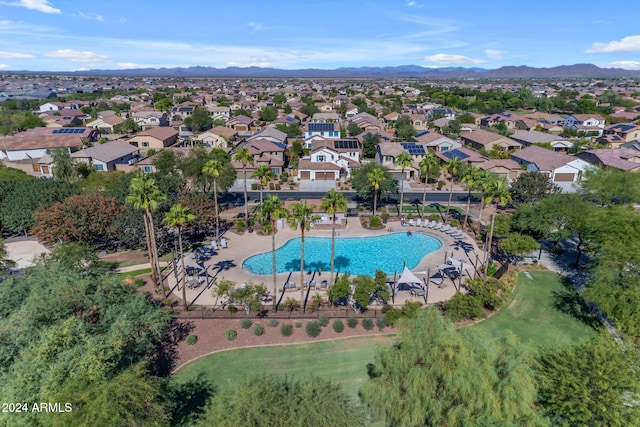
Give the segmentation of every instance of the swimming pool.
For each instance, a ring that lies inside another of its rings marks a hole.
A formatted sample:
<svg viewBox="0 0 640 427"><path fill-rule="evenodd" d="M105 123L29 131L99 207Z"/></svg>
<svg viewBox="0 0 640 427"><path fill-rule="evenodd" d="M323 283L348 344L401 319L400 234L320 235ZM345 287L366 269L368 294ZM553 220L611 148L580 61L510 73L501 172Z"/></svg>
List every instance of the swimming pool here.
<svg viewBox="0 0 640 427"><path fill-rule="evenodd" d="M419 233L408 234L403 232L371 237L347 238L336 238L335 245L335 271L355 275L374 275L377 268L390 275L396 272L401 272L405 263L409 269L415 268L424 256L441 248L442 244L439 240L431 236ZM319 237L305 237L305 271L330 271L331 238ZM300 271L300 238L295 238L288 241L282 246L276 250L276 269L277 273ZM272 259L270 251L249 257L243 263L243 268L253 273L263 275L272 274Z"/></svg>

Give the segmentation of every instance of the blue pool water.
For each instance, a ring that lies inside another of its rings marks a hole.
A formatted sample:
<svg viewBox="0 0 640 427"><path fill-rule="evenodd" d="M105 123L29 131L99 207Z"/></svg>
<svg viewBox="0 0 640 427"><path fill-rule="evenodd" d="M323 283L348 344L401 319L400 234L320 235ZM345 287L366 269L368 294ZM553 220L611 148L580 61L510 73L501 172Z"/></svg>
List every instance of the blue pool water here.
<svg viewBox="0 0 640 427"><path fill-rule="evenodd" d="M336 238L335 245L335 271L355 275L374 275L377 268L390 275L396 272L401 272L405 263L409 269L415 268L424 256L441 248L442 244L437 238L415 232L410 236L406 233L392 233L373 237L349 238ZM305 271L330 270L331 238L317 237L305 237ZM295 238L288 241L282 246L276 250L276 271L280 273L300 270L300 238ZM256 274L272 274L272 262L271 251L248 257L243 263L244 269Z"/></svg>

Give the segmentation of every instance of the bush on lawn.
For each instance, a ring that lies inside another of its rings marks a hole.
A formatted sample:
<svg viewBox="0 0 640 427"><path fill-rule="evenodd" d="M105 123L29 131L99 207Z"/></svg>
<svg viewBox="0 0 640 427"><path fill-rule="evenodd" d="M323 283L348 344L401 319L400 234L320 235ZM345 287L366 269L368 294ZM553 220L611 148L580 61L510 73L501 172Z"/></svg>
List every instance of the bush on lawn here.
<svg viewBox="0 0 640 427"><path fill-rule="evenodd" d="M364 329L368 331L373 329L374 327L374 320L369 317L367 317L362 320L362 325Z"/></svg>
<svg viewBox="0 0 640 427"><path fill-rule="evenodd" d="M269 322L269 326L273 328L277 327L279 323L277 319L270 319Z"/></svg>
<svg viewBox="0 0 640 427"><path fill-rule="evenodd" d="M242 329L246 329L250 328L253 323L253 322L251 319L245 318L241 320L241 325Z"/></svg>
<svg viewBox="0 0 640 427"><path fill-rule="evenodd" d="M198 339L197 335L189 334L186 339L187 346L188 345L194 345L197 343Z"/></svg>
<svg viewBox="0 0 640 427"><path fill-rule="evenodd" d="M283 324L280 329L281 335L285 336L286 337L291 336L293 332L293 328L291 324Z"/></svg>
<svg viewBox="0 0 640 427"><path fill-rule="evenodd" d="M232 341L236 339L237 337L237 331L236 331L233 329L227 329L225 332L225 336L228 341Z"/></svg>
<svg viewBox="0 0 640 427"><path fill-rule="evenodd" d="M344 324L341 319L335 319L332 326L334 331L337 333L341 333L343 332L345 327Z"/></svg>
<svg viewBox="0 0 640 427"><path fill-rule="evenodd" d="M317 321L308 321L306 325L306 332L309 337L314 337L312 338L318 337L321 331L321 326L319 322Z"/></svg>
<svg viewBox="0 0 640 427"><path fill-rule="evenodd" d="M320 314L318 317L318 324L319 322L320 326L325 327L329 324L329 319L327 315L325 314Z"/></svg>
<svg viewBox="0 0 640 427"><path fill-rule="evenodd" d="M350 314L347 318L347 325L351 328L355 328L358 324L358 320L355 316L351 315Z"/></svg>
<svg viewBox="0 0 640 427"><path fill-rule="evenodd" d="M379 331L383 331L386 326L386 324L384 318L380 317L378 318L376 318L376 326L378 327Z"/></svg>
<svg viewBox="0 0 640 427"><path fill-rule="evenodd" d="M263 335L264 331L264 327L262 325L258 324L257 323L254 327L253 331L256 336L260 336Z"/></svg>

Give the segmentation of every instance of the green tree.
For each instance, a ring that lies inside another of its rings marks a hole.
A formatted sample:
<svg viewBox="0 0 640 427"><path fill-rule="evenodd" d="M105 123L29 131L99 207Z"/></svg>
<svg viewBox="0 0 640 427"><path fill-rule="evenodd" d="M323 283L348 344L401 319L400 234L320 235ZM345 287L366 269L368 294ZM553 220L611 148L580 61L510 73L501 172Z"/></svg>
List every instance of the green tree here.
<svg viewBox="0 0 640 427"><path fill-rule="evenodd" d="M156 286L162 286L160 282L161 276L160 268L159 264L155 230L152 213L158 209L161 202L165 201L167 196L159 190L154 178L147 174L140 173L135 177L131 181L129 194L126 199L126 202L134 207L134 209L142 211L143 215L148 253L152 271L152 279ZM163 286L161 292L165 292Z"/></svg>
<svg viewBox="0 0 640 427"><path fill-rule="evenodd" d="M286 136L293 137L298 137L302 135L304 133L298 123L291 123L287 124L283 123L279 123L274 127L278 130L288 135Z"/></svg>
<svg viewBox="0 0 640 427"><path fill-rule="evenodd" d="M376 198L376 204L378 199L384 199L393 194L397 194L397 182L386 167L373 162L369 162L353 173L351 180L352 185L359 197L373 201L374 197ZM382 178L378 182L379 187L376 189L368 177L372 172ZM382 171L382 174L375 172L377 170Z"/></svg>
<svg viewBox="0 0 640 427"><path fill-rule="evenodd" d="M220 393L214 396L202 419L198 425L207 426L233 427L242 425L263 426L330 426L341 427L364 426L366 418L361 408L349 399L340 387L325 379L312 377L307 379L298 380L287 377L263 376L249 376L233 387L226 393Z"/></svg>
<svg viewBox="0 0 640 427"><path fill-rule="evenodd" d="M613 168L606 168L592 168L587 170L581 183L582 190L587 197L602 205L627 204L640 203L640 174L634 173Z"/></svg>
<svg viewBox="0 0 640 427"><path fill-rule="evenodd" d="M5 244L4 239L0 238L0 272L6 270L15 266L15 261L8 259L8 251Z"/></svg>
<svg viewBox="0 0 640 427"><path fill-rule="evenodd" d="M401 167L402 180L400 184L400 208L398 214L399 217L402 217L404 197L403 199L404 191L405 169L413 164L413 159L411 155L406 151L402 151L396 158L394 162L395 165Z"/></svg>
<svg viewBox="0 0 640 427"><path fill-rule="evenodd" d="M64 148L57 148L52 151L51 155L53 163L53 174L54 178L64 181L69 182L77 178L77 173L75 169L68 150Z"/></svg>
<svg viewBox="0 0 640 427"><path fill-rule="evenodd" d="M178 244L180 260L180 266L183 272L182 282L182 290L183 302L185 309L187 308L186 287L186 281L184 276L184 272L186 267L184 256L182 237L181 231L184 226L195 221L197 217L191 213L190 208L184 207L179 203L172 206L168 212L166 212L163 218L163 222L169 227L175 229L178 239ZM174 269L178 269L178 265L174 265Z"/></svg>
<svg viewBox="0 0 640 427"><path fill-rule="evenodd" d="M339 212L344 212L347 210L348 200L342 193L335 191L335 189L330 189L328 193L322 198L322 202L320 208L322 211L326 212L332 216L332 230L331 253L331 259L330 266L331 278L330 283L334 284L334 272L335 250L335 237L336 215Z"/></svg>
<svg viewBox="0 0 640 427"><path fill-rule="evenodd" d="M282 201L277 195L270 195L264 202L260 204L259 211L260 218L268 224L271 235L271 242L273 289L273 298L274 310L276 309L277 299L277 280L276 257L276 247L275 243L276 225L276 220L288 216Z"/></svg>
<svg viewBox="0 0 640 427"><path fill-rule="evenodd" d="M494 346L487 346L481 337L461 332L446 322L435 308L426 308L403 322L395 345L379 350L375 357L375 364L369 367L369 378L360 390L361 396L376 418L381 419L385 425L394 426L515 425L541 426L545 424L535 411L534 402L536 392L531 363L524 350L511 334Z"/></svg>
<svg viewBox="0 0 640 427"><path fill-rule="evenodd" d="M252 175L252 177L258 179L260 191L260 205L263 201L263 190L265 185L275 177L268 165L259 165L256 169Z"/></svg>
<svg viewBox="0 0 640 427"><path fill-rule="evenodd" d="M211 176L213 180L213 194L214 198L215 220L215 235L216 241L220 236L219 216L218 201L218 188L217 183L219 178L221 174L224 170L224 165L222 161L218 160L209 160L203 167L202 172L206 174Z"/></svg>
<svg viewBox="0 0 640 427"><path fill-rule="evenodd" d="M207 111L199 107L195 107L192 113L189 117L185 118L184 123L190 130L197 132L202 132L212 128L213 124L213 120L210 115Z"/></svg>
<svg viewBox="0 0 640 427"><path fill-rule="evenodd" d="M439 162L433 151L429 150L429 151L421 160L419 164L420 170L420 174L424 181L422 204L422 212L421 219L424 219L424 213L426 205L427 188L428 182L430 178L434 178L436 170L439 176L440 173Z"/></svg>
<svg viewBox="0 0 640 427"><path fill-rule="evenodd" d="M354 122L350 122L348 126L347 127L347 131L349 135L349 136L353 136L358 135L364 131Z"/></svg>
<svg viewBox="0 0 640 427"><path fill-rule="evenodd" d="M313 213L315 209L315 205L307 206L307 202L304 198L301 202L291 204L290 211L287 220L292 229L299 229L301 234L300 265L300 277L301 297L301 301L304 301L304 254L305 232L310 230L311 223L321 218Z"/></svg>
<svg viewBox="0 0 640 427"><path fill-rule="evenodd" d="M514 258L514 263L517 263L517 259L539 248L538 242L530 236L517 233L510 233L507 237L500 242L499 247L502 251Z"/></svg>
<svg viewBox="0 0 640 427"><path fill-rule="evenodd" d="M463 229L466 230L468 222L470 207L471 198L471 194L472 190L475 190L481 177L480 169L477 168L470 164L464 167L462 172L461 183L466 187L468 191L466 208L465 213L465 217L463 225Z"/></svg>
<svg viewBox="0 0 640 427"><path fill-rule="evenodd" d="M267 107L262 108L259 112L259 116L260 120L265 121L273 121L277 119L277 111L275 108L267 106Z"/></svg>
<svg viewBox="0 0 640 427"><path fill-rule="evenodd" d="M247 192L247 183L246 168L248 164L254 165L254 158L250 151L245 146L238 148L234 156L234 160L241 163L243 171L244 191L244 197L245 217L248 221L249 215L248 201Z"/></svg>
<svg viewBox="0 0 640 427"><path fill-rule="evenodd" d="M538 172L532 172L530 173L522 173L517 179L511 183L510 190L513 203L517 206L526 203L535 203L539 200L551 194L556 194L561 192L561 188L554 184L548 175Z"/></svg>
<svg viewBox="0 0 640 427"><path fill-rule="evenodd" d="M584 343L567 347L545 349L539 358L538 374L540 387L538 401L545 414L550 417L554 425L571 426L582 425L597 426L631 426L640 424L640 409L636 403L637 396L640 395L640 384L637 373L640 367L637 349L617 343L604 332Z"/></svg>
<svg viewBox="0 0 640 427"><path fill-rule="evenodd" d="M409 116L405 115L400 115L395 122L396 138L399 141L413 141L416 134L416 131L413 125Z"/></svg>
<svg viewBox="0 0 640 427"><path fill-rule="evenodd" d="M168 175L176 172L178 165L181 160L181 153L175 151L170 149L161 150L161 151L153 157L152 163L159 175Z"/></svg>
<svg viewBox="0 0 640 427"><path fill-rule="evenodd" d="M372 277L360 275L351 280L354 287L353 294L353 298L359 307L364 310L368 307L371 296L377 289L376 283Z"/></svg>
<svg viewBox="0 0 640 427"><path fill-rule="evenodd" d="M113 127L113 132L118 134L123 133L121 134L128 133L134 133L139 131L139 127L135 122L134 120L130 119L126 119L125 121Z"/></svg>
<svg viewBox="0 0 640 427"><path fill-rule="evenodd" d="M369 182L373 189L373 216L376 217L378 195L380 191L382 185L387 179L384 172L383 168L374 168L367 176Z"/></svg>
<svg viewBox="0 0 640 427"><path fill-rule="evenodd" d="M214 148L209 152L203 147L194 147L186 158L179 162L179 168L186 179L190 179L194 186L204 192L209 192L213 182L213 175L203 172L203 168L209 160L216 160L222 163L222 168L220 173L216 180L218 192L225 192L233 185L236 179L237 173L231 162L231 156L223 150L218 148Z"/></svg>
<svg viewBox="0 0 640 427"><path fill-rule="evenodd" d="M454 179L462 169L463 166L462 163L458 157L453 157L445 163L443 167L449 175L450 179L450 189L446 212L446 218L449 219L449 214L452 197L453 189L453 183Z"/></svg>
<svg viewBox="0 0 640 427"><path fill-rule="evenodd" d="M373 134L369 133L364 136L362 146L362 154L364 158L371 159L375 157L376 153L376 148L380 141L380 136L377 134Z"/></svg>

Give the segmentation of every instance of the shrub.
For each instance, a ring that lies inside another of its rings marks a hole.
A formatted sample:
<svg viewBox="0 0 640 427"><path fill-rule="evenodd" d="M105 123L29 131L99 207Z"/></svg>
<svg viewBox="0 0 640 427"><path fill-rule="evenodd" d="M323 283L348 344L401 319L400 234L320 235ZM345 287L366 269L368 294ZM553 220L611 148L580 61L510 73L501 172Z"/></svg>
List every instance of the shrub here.
<svg viewBox="0 0 640 427"><path fill-rule="evenodd" d="M444 180L439 180L437 184L438 191L439 190L441 190L444 186L445 188L446 182Z"/></svg>
<svg viewBox="0 0 640 427"><path fill-rule="evenodd" d="M370 216L370 220L369 224L371 228L376 228L381 226L382 224L380 217L376 216L372 216L371 218Z"/></svg>
<svg viewBox="0 0 640 427"><path fill-rule="evenodd" d="M258 190L258 184L256 183L252 183L251 186L251 190L254 191Z"/></svg>
<svg viewBox="0 0 640 427"><path fill-rule="evenodd" d="M379 331L383 331L386 326L386 324L384 318L380 317L378 318L376 318L376 326L378 327Z"/></svg>
<svg viewBox="0 0 640 427"><path fill-rule="evenodd" d="M241 320L241 325L242 329L246 329L250 328L253 323L251 319L245 318Z"/></svg>
<svg viewBox="0 0 640 427"><path fill-rule="evenodd" d="M295 322L295 328L301 328L302 326L302 322Z"/></svg>
<svg viewBox="0 0 640 427"><path fill-rule="evenodd" d="M332 326L334 331L337 333L341 333L343 332L345 327L344 324L341 319L335 319Z"/></svg>
<svg viewBox="0 0 640 427"><path fill-rule="evenodd" d="M374 327L374 320L369 317L367 317L362 320L362 325L364 329L368 331L373 329Z"/></svg>
<svg viewBox="0 0 640 427"><path fill-rule="evenodd" d="M140 287L145 285L145 280L141 278L138 278L133 281L135 282L133 282L136 287Z"/></svg>
<svg viewBox="0 0 640 427"><path fill-rule="evenodd" d="M400 309L394 308L392 307L387 310L385 310L383 321L385 325L394 326L395 326L397 321L401 318L402 318L402 313Z"/></svg>
<svg viewBox="0 0 640 427"><path fill-rule="evenodd" d="M262 325L258 324L257 323L254 327L253 331L256 336L260 336L263 335L264 331L264 327Z"/></svg>
<svg viewBox="0 0 640 427"><path fill-rule="evenodd" d="M280 184L276 184L275 186L275 190L277 191L281 190L281 186Z"/></svg>
<svg viewBox="0 0 640 427"><path fill-rule="evenodd" d="M239 232L244 232L245 230L245 222L241 220L237 220L236 223L236 230Z"/></svg>
<svg viewBox="0 0 640 427"><path fill-rule="evenodd" d="M351 315L350 314L347 318L347 325L351 328L355 328L358 324L358 320L355 316Z"/></svg>
<svg viewBox="0 0 640 427"><path fill-rule="evenodd" d="M318 317L318 324L319 322L320 326L325 327L329 324L329 319L327 315L325 314L320 314Z"/></svg>
<svg viewBox="0 0 640 427"><path fill-rule="evenodd" d="M291 324L283 324L280 329L281 336L282 335L286 337L291 336L293 332L293 328Z"/></svg>
<svg viewBox="0 0 640 427"><path fill-rule="evenodd" d="M318 337L321 331L321 326L319 322L317 321L308 321L306 325L306 332L309 337L314 337L312 338Z"/></svg>
<svg viewBox="0 0 640 427"><path fill-rule="evenodd" d="M187 346L188 345L194 345L197 343L198 339L197 335L189 334L186 339Z"/></svg>
<svg viewBox="0 0 640 427"><path fill-rule="evenodd" d="M277 319L270 319L268 325L273 328L277 327L279 322L278 321Z"/></svg>
<svg viewBox="0 0 640 427"><path fill-rule="evenodd" d="M238 308L232 305L229 305L227 308L230 313L234 313L238 312Z"/></svg>
<svg viewBox="0 0 640 427"><path fill-rule="evenodd" d="M275 183L271 182L269 184L269 190L273 191L274 189L274 184Z"/></svg>
<svg viewBox="0 0 640 427"><path fill-rule="evenodd" d="M484 315L482 303L480 299L473 296L461 293L456 293L453 297L444 304L445 312L445 316L452 321L458 321L467 319L472 320L476 318L483 317Z"/></svg>
<svg viewBox="0 0 640 427"><path fill-rule="evenodd" d="M233 329L227 329L225 332L225 337L228 341L232 341L236 339L237 337L237 331L236 331Z"/></svg>

